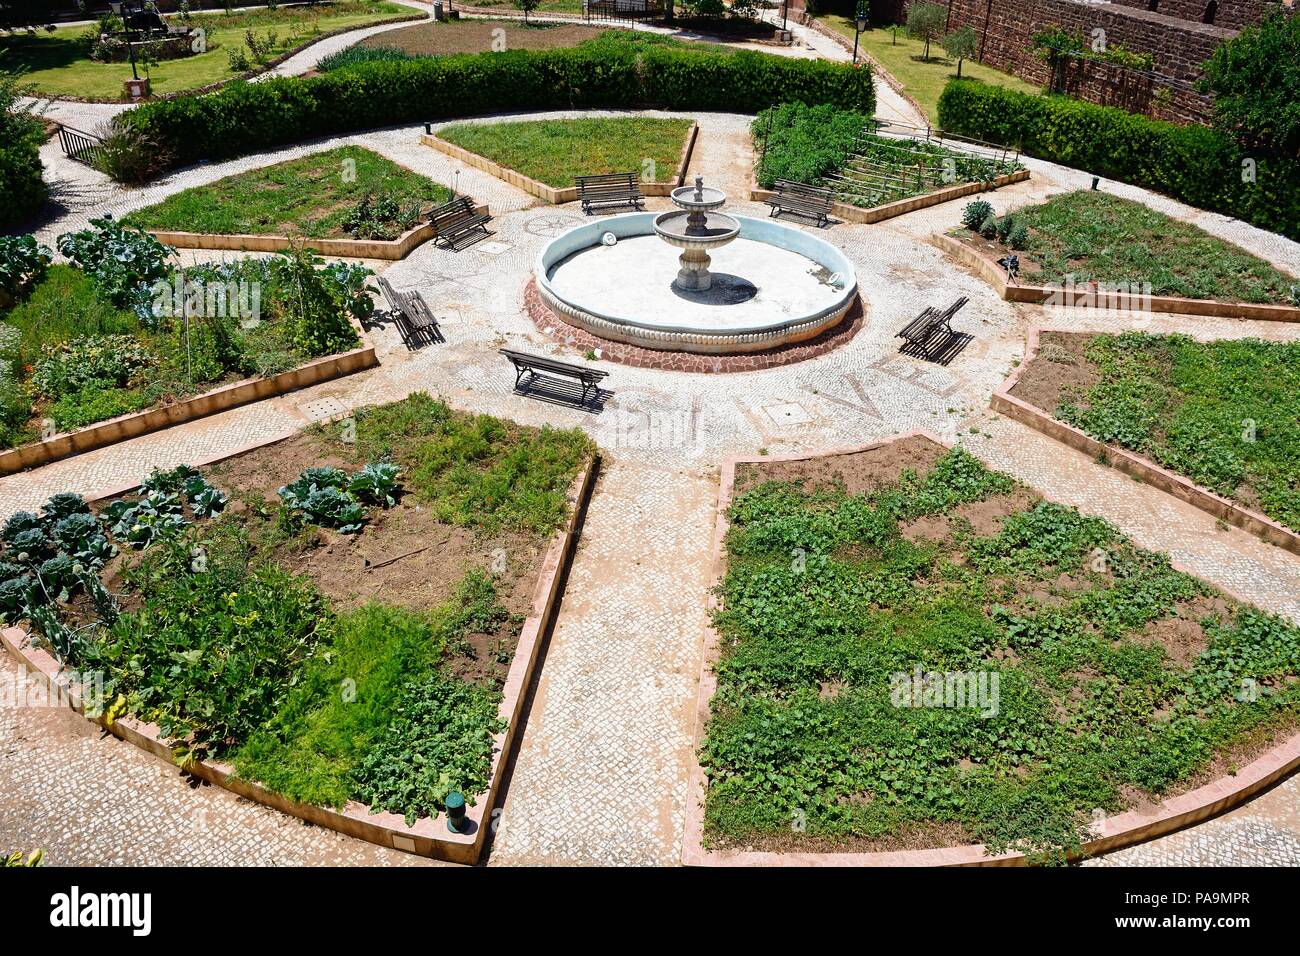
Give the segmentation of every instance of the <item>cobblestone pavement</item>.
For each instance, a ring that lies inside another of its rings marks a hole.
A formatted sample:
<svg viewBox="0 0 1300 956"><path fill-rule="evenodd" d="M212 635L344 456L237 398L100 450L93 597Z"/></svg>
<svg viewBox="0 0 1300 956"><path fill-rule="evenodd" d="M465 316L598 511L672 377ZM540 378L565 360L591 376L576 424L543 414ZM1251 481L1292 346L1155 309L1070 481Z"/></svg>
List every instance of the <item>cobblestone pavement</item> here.
<svg viewBox="0 0 1300 956"><path fill-rule="evenodd" d="M718 464L723 455L859 444L912 428L927 427L1064 501L1106 516L1144 545L1168 550L1178 563L1240 596L1300 620L1300 560L1236 530L1218 531L1212 518L987 411L988 398L1022 357L1028 327L1115 329L1134 327L1132 317L1011 305L945 259L926 239L956 221L960 203L925 209L877 226L838 225L824 233L854 261L867 310L863 330L838 350L799 364L730 376L666 372L606 364L612 396L601 415L519 399L496 350L502 346L572 358L577 354L538 330L521 310L523 287L543 243L583 218L574 207L552 207L418 143L418 128L407 127L327 140L259 156L184 170L144 190L116 190L42 228L44 240L107 208L118 214L229 173L356 141L447 184L459 169L459 188L492 207L494 236L458 254L426 244L402 262L381 266L397 288L418 288L440 315L447 342L409 354L390 330L373 332L382 367L0 480L0 515L37 504L55 490L93 492L143 477L150 467L206 458L304 423L303 404L328 396L348 407L397 399L418 388L442 394L455 405L536 425L583 426L607 452L609 460L591 505L561 613L541 672L490 862L672 863L680 846ZM47 845L54 860L160 862L217 862L412 862L299 824L209 788L181 793L175 772L123 745L57 722L46 712L0 704L0 840ZM1221 820L1108 857L1106 863L1267 862L1294 860L1300 787L1293 779ZM765 208L744 198L748 155L747 117L698 113L702 140L691 167L730 191L729 211L763 216ZM957 324L975 339L950 367L936 367L898 354L894 332L925 307L960 295L971 297ZM1105 185L1227 238L1294 272L1300 272L1300 244L1127 187ZM1159 315L1144 327L1206 336L1300 337L1296 325ZM1087 175L1031 160L1032 180L988 196L1000 211L1087 184ZM194 812L221 830L220 849L196 848L184 829Z"/></svg>

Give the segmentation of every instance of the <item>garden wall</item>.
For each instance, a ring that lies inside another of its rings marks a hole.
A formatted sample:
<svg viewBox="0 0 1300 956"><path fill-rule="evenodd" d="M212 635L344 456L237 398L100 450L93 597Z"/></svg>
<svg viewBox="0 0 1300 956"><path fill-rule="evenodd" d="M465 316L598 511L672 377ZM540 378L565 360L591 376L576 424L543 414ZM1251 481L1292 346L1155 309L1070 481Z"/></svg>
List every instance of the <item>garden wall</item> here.
<svg viewBox="0 0 1300 956"><path fill-rule="evenodd" d="M352 801L339 810L299 803L234 775L232 767L216 761L198 762L187 770L194 776L253 801L317 825L380 845L462 864L474 864L481 853L491 825L491 814L502 779L502 772L511 751L526 694L544 636L557 612L562 583L576 542L577 530L589 496L599 459L591 459L569 489L570 517L542 556L530 614L524 622L503 690L497 716L507 722L507 730L495 736L492 769L487 789L465 813L471 825L463 834L447 830L445 813L407 825L401 816L385 812L371 814L369 807ZM0 629L0 642L24 667L44 681L60 700L84 715L79 686L60 681L60 667L52 655L31 645L28 634L18 627ZM88 718L115 736L171 764L174 758L158 727L129 717L109 723L102 718ZM98 501L125 493L132 488L120 488L91 500ZM224 455L195 464L208 465L235 455ZM239 450L235 456L272 442L262 442Z"/></svg>
<svg viewBox="0 0 1300 956"><path fill-rule="evenodd" d="M1083 853L1093 855L1125 847L1207 820L1249 799L1300 768L1300 734L1295 734L1265 752L1242 768L1180 796L1170 798L1148 810L1136 810L1109 816L1094 826L1095 838L1082 844ZM961 866L1025 866L1028 862L1022 853L987 854L982 844L887 852L761 852L737 850L709 850L704 844L704 802L708 777L698 762L693 763L687 793L686 821L681 860L686 866L832 866L836 867ZM712 555L713 578L720 586L726 574L725 537L729 526L726 515L733 497L737 465L816 459L860 452L921 436L947 448L951 445L930 432L917 430L861 446L826 449L815 453L727 459L722 464ZM719 634L711 626L706 633L696 710L693 751L700 753L710 712L710 701L718 685L712 669L719 656Z"/></svg>
<svg viewBox="0 0 1300 956"><path fill-rule="evenodd" d="M1107 63L1080 63L1066 77L1066 91L1085 100L1179 122L1209 122L1212 114L1212 100L1182 86L1203 76L1201 66L1219 44L1235 35L1236 30L1201 23L1203 8L1190 20L1164 9L1171 0L1165 0L1159 12L1127 5L1086 3L1067 0L949 0L949 29L971 26L979 38L979 61L1044 86L1050 82L1050 67L1033 53L1032 35L1052 25L1079 32L1091 43L1094 29L1104 30L1107 44L1120 45L1133 52L1152 54L1154 77ZM1200 0L1174 0L1188 6ZM1175 80L1180 86L1171 86L1161 80Z"/></svg>

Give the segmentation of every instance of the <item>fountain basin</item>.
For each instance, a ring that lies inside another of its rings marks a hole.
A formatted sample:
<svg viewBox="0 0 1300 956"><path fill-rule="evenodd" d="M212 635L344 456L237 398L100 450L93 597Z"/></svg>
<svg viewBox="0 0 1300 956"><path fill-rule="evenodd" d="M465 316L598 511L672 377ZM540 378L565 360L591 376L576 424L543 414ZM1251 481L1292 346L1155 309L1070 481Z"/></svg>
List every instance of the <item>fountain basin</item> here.
<svg viewBox="0 0 1300 956"><path fill-rule="evenodd" d="M806 340L839 323L857 299L856 275L851 262L836 246L808 232L767 219L728 215L737 228L721 245L712 246L712 286L705 291L674 288L678 262L662 245L667 237L656 229L656 219L664 215L650 212L616 216L576 226L547 243L534 266L540 299L566 322L604 338L652 349L711 354L732 354L759 351ZM601 238L607 231L618 238L614 246L602 246Z"/></svg>

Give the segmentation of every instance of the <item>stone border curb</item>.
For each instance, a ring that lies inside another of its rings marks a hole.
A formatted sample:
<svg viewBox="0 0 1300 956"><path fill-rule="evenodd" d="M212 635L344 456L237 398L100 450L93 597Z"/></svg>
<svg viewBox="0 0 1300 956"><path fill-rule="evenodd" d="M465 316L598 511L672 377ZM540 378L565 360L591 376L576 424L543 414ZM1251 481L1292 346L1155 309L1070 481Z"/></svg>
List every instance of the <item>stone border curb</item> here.
<svg viewBox="0 0 1300 956"><path fill-rule="evenodd" d="M990 183L976 182L964 183L921 195L899 200L869 208L860 207L837 200L833 203L832 214L844 221L867 224L880 222L924 208L973 194L987 192L1012 184L1028 180L1031 174L1025 169L997 177ZM754 201L762 201L776 197L775 191L759 188L755 180L751 179L749 198Z"/></svg>
<svg viewBox="0 0 1300 956"><path fill-rule="evenodd" d="M1224 776L1184 794L1167 799L1148 811L1129 811L1109 817L1094 828L1098 836L1082 845L1084 855L1095 855L1138 843L1209 819L1249 799L1300 767L1300 733L1296 733L1263 753L1233 775ZM954 846L917 850L878 852L822 852L710 851L703 846L705 775L697 759L691 765L681 859L684 866L860 867L939 866L1029 866L1022 852L988 855L983 845ZM757 457L727 457L721 467L718 507L712 550L713 581L721 585L726 571L724 539L729 526L725 514L733 498L736 466L742 464L808 460L862 452L920 436L949 449L953 445L927 430L917 429L861 446L827 448L817 452ZM712 669L719 656L720 636L710 624L706 629L693 737L692 753L699 754L709 714L709 704L718 684ZM717 606L717 597L710 597L710 612Z"/></svg>
<svg viewBox="0 0 1300 956"><path fill-rule="evenodd" d="M491 824L491 814L501 782L502 772L511 749L527 689L536 666L542 638L557 613L560 588L575 547L578 523L586 507L599 457L593 456L569 488L570 519L554 537L542 558L533 597L532 614L525 620L503 690L498 716L507 722L507 729L494 737L494 753L488 787L465 812L472 825L468 833L453 833L447 829L445 814L420 819L410 827L400 815L384 812L371 814L369 806L351 801L339 810L297 802L253 782L237 778L229 765L215 761L198 762L187 771L194 776L260 804L298 818L371 843L442 860L470 865L478 861ZM22 666L34 672L76 712L85 715L79 685L67 686L59 680L60 665L48 652L32 646L29 634L16 626L0 629L0 641ZM128 717L107 724L103 718L86 718L115 736L172 765L171 748L160 738L159 727ZM223 455L201 463L206 466L291 437L296 431L269 441L253 443L230 455ZM96 501L121 494L121 490L90 499Z"/></svg>
<svg viewBox="0 0 1300 956"><path fill-rule="evenodd" d="M578 201L578 187L553 187L508 168L430 133L421 134L420 142L470 166L483 171L553 205L558 205ZM666 182L641 182L640 187L645 196L668 196L672 190L682 185L699 131L698 123L693 122L687 134L673 178Z"/></svg>
<svg viewBox="0 0 1300 956"><path fill-rule="evenodd" d="M175 403L117 417L74 431L0 452L0 475L8 475L70 456L155 432L163 429L378 366L379 362L374 346L354 320L362 344L360 348L310 361L299 367L270 377L245 379Z"/></svg>
<svg viewBox="0 0 1300 956"><path fill-rule="evenodd" d="M426 242L437 238L437 231L430 223L424 223L404 233L395 240L365 240L332 238L316 239L275 235L193 233L145 229L162 243L180 248L253 252L274 252L305 248L326 256L396 261L404 258L414 249ZM475 213L487 214L489 210L485 203L475 206Z"/></svg>
<svg viewBox="0 0 1300 956"><path fill-rule="evenodd" d="M989 405L992 409L1095 459L1103 459L1115 468L1245 531L1268 543L1300 555L1300 535L1263 514L1238 504L1211 491L1139 454L1095 439L1079 429L1058 420L1048 411L1016 397L1011 393L1028 366L1037 356L1042 328L1034 327L1029 330L1025 356L1021 363L991 397Z"/></svg>
<svg viewBox="0 0 1300 956"><path fill-rule="evenodd" d="M1100 308L1231 318L1286 322L1300 322L1300 307L1239 303L1161 296L1146 297L1106 293ZM1004 270L991 258L944 233L931 234L930 242L946 254L972 270L995 290L1002 299L1010 302L1040 304L1064 297L1065 289L1008 283ZM1073 308L1098 308L1098 293L1081 286L1070 291L1069 301L1054 302L1055 305Z"/></svg>

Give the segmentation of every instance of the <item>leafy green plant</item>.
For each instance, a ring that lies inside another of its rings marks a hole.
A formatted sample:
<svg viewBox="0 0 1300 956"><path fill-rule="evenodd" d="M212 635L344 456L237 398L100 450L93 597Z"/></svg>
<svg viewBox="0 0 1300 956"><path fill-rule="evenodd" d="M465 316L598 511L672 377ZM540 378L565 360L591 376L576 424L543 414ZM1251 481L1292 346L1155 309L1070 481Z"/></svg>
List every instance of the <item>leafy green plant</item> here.
<svg viewBox="0 0 1300 956"><path fill-rule="evenodd" d="M396 495L399 489L398 480L400 473L398 466L390 462L381 462L368 463L351 478L348 484L348 490L363 501L389 508L396 504Z"/></svg>
<svg viewBox="0 0 1300 956"><path fill-rule="evenodd" d="M125 228L109 216L90 220L90 228L60 235L57 241L59 251L91 276L118 307L129 306L142 287L146 289L154 283L167 278L170 272L168 261L175 251L142 230Z"/></svg>
<svg viewBox="0 0 1300 956"><path fill-rule="evenodd" d="M986 220L995 213L992 206L987 200L976 200L964 205L961 217L962 225L973 231L978 231Z"/></svg>
<svg viewBox="0 0 1300 956"><path fill-rule="evenodd" d="M157 365L157 360L137 338L128 335L88 336L47 348L35 365L29 381L38 393L52 399L93 386L104 388L125 386L147 369Z"/></svg>
<svg viewBox="0 0 1300 956"><path fill-rule="evenodd" d="M33 216L43 205L48 195L48 188L43 179L44 167L39 153L45 138L43 125L35 113L36 107L30 98L33 91L11 73L0 70L0 194L6 198L0 210L0 227L12 226Z"/></svg>
<svg viewBox="0 0 1300 956"><path fill-rule="evenodd" d="M28 235L0 236L0 293L15 299L43 278L52 259L52 251L42 244L38 244L33 236Z"/></svg>

